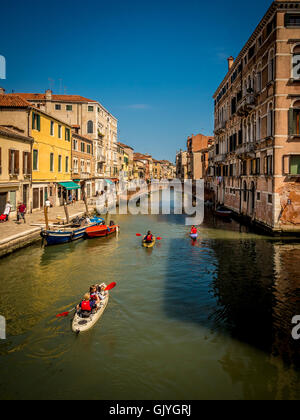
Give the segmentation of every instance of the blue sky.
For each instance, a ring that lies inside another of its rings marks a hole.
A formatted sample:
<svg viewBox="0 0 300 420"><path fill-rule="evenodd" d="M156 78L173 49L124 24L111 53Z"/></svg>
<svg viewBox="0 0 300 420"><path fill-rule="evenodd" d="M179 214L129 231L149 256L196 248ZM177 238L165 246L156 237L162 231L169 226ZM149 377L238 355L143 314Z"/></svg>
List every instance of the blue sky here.
<svg viewBox="0 0 300 420"><path fill-rule="evenodd" d="M210 136L213 131L213 104L212 95L225 75L227 68L227 57L231 55L236 57L271 4L271 0L254 0L250 2L216 0L207 2L198 0L173 1L169 0L104 0L26 0L16 0L1 3L0 46L0 55L5 55L7 62L7 79L0 82L7 92L43 92L51 86L55 93L77 94L100 101L119 121L119 140L132 146L139 152L152 154L155 158L175 160L176 149L185 148L187 136L201 132Z"/></svg>

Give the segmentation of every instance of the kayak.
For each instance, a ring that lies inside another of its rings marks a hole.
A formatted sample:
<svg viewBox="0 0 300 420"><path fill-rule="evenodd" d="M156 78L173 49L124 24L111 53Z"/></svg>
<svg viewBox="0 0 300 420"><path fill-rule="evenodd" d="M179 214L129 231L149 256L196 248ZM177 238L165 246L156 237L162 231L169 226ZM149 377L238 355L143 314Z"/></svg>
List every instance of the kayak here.
<svg viewBox="0 0 300 420"><path fill-rule="evenodd" d="M142 246L146 248L150 248L154 247L154 246L156 242L156 238L154 237L153 236L153 241L151 243L147 243L144 239L142 242Z"/></svg>
<svg viewBox="0 0 300 420"><path fill-rule="evenodd" d="M195 240L198 238L198 234L196 233L197 234L192 234L191 232L190 237Z"/></svg>
<svg viewBox="0 0 300 420"><path fill-rule="evenodd" d="M78 334L90 330L99 320L103 314L107 306L109 299L109 294L110 293L106 292L107 294L105 299L101 301L98 305L98 309L96 313L92 313L88 318L82 318L77 312L75 315L72 322L72 331Z"/></svg>
<svg viewBox="0 0 300 420"><path fill-rule="evenodd" d="M119 226L117 225L109 226L103 225L99 225L101 226L94 226L87 229L86 230L86 234L88 238L105 237L109 236L118 232Z"/></svg>

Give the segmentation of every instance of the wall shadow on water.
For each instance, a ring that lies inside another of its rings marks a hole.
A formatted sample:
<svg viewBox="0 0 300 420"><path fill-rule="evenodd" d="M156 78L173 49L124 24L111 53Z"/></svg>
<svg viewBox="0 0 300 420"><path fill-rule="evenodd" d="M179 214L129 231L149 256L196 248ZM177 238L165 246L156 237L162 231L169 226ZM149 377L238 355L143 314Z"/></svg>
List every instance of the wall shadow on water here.
<svg viewBox="0 0 300 420"><path fill-rule="evenodd" d="M299 381L300 360L299 349L300 341L293 340L291 333L293 327L291 321L294 316L300 313L300 279L299 275L300 257L300 243L286 242L251 234L247 235L244 228L240 229L234 221L233 225L221 223L221 228L226 231L223 239L210 219L203 224L203 236L195 243L183 238L176 238L170 242L164 302L164 309L168 317L174 318L181 322L196 324L215 333L224 335L263 352L266 356L264 364L261 359L244 353L239 354L234 350L228 350L219 362L224 370L229 374L233 383L241 382L246 387L245 394L250 398L257 398L258 388L256 382L258 376L266 375L265 381L268 398L298 398L300 390Z"/></svg>

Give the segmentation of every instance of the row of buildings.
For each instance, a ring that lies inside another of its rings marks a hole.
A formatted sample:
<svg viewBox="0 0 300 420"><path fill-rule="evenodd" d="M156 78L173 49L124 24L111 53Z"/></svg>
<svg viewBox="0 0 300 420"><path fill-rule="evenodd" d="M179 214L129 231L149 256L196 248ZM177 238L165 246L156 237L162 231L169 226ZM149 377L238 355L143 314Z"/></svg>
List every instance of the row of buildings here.
<svg viewBox="0 0 300 420"><path fill-rule="evenodd" d="M54 95L50 89L43 94L20 93L6 94L4 89L0 89L0 214L3 212L6 202L10 201L15 212L18 202L26 203L28 211L34 211L42 208L48 198L53 206L60 206L74 198L77 200L94 197L105 188L106 183L128 182L134 179L141 179L149 180L153 177L172 177L171 163L164 161L158 162L148 155L135 154L133 148L117 141L118 123L117 119L98 102L76 95ZM156 174L155 161L159 170Z"/></svg>
<svg viewBox="0 0 300 420"><path fill-rule="evenodd" d="M228 72L214 94L214 138L198 152L201 156L196 163L198 173L190 170L190 153L181 151L177 155L177 173L182 179L194 176L205 180L206 194L212 196L216 203L221 203L239 215L268 230L275 232L300 232L300 1L277 0L273 2L236 59L231 56L228 60Z"/></svg>

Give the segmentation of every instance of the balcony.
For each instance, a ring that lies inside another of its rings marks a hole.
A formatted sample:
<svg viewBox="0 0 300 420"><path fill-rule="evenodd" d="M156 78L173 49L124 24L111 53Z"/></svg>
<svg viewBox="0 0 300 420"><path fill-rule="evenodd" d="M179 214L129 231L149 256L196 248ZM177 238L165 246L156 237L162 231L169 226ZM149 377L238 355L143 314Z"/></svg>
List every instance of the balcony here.
<svg viewBox="0 0 300 420"><path fill-rule="evenodd" d="M255 144L253 143L247 143L242 145L241 145L236 149L236 153L238 156L245 157L255 158Z"/></svg>
<svg viewBox="0 0 300 420"><path fill-rule="evenodd" d="M217 163L222 162L226 160L226 154L219 154L215 156L214 161Z"/></svg>
<svg viewBox="0 0 300 420"><path fill-rule="evenodd" d="M215 129L214 133L217 135L223 134L226 130L226 123L225 121L223 122L218 123L215 127Z"/></svg>
<svg viewBox="0 0 300 420"><path fill-rule="evenodd" d="M256 99L254 93L247 93L247 94L237 105L237 114L240 116L247 116L256 106Z"/></svg>

